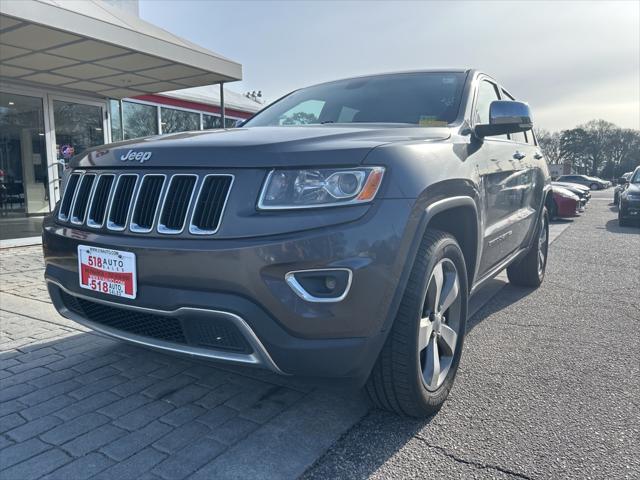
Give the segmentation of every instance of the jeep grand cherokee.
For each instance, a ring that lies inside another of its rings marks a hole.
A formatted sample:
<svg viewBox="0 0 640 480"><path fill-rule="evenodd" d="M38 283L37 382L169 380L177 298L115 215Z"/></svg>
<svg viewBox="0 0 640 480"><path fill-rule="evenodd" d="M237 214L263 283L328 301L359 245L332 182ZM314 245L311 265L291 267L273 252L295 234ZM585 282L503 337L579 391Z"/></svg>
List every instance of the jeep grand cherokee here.
<svg viewBox="0 0 640 480"><path fill-rule="evenodd" d="M449 393L460 361L470 294L505 268L512 283L537 287L543 280L547 258L548 220L544 205L549 192L549 174L533 134L530 110L490 77L472 69L385 74L340 80L298 90L268 106L238 129L183 133L111 144L86 151L70 163L62 199L44 225L46 276L51 297L60 314L98 331L142 345L231 363L261 366L286 375L331 377L361 384L376 405L405 415L426 416L438 409Z"/></svg>

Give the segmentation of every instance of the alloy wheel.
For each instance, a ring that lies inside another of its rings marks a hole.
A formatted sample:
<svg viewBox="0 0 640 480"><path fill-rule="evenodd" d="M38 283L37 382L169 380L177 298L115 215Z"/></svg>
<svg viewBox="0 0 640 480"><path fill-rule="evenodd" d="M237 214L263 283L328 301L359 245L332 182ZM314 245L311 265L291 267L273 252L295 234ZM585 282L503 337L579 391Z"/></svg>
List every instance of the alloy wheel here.
<svg viewBox="0 0 640 480"><path fill-rule="evenodd" d="M418 345L423 384L428 391L435 391L442 385L448 374L452 364L457 345L460 325L461 305L460 283L456 266L450 259L446 258L439 261L434 268L428 283L427 292L420 322Z"/></svg>
<svg viewBox="0 0 640 480"><path fill-rule="evenodd" d="M541 276L544 272L548 247L548 226L546 222L544 216L541 220L540 231L538 241L538 275Z"/></svg>

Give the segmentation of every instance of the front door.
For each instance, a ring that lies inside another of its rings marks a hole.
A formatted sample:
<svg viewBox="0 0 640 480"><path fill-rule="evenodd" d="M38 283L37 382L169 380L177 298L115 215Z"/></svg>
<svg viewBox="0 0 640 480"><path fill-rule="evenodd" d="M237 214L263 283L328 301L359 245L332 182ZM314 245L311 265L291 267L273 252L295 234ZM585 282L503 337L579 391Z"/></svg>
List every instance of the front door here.
<svg viewBox="0 0 640 480"><path fill-rule="evenodd" d="M20 94L8 90L0 92L0 240L40 236L42 216L50 211L49 190L49 177L47 167L46 125L44 113L43 96Z"/></svg>
<svg viewBox="0 0 640 480"><path fill-rule="evenodd" d="M81 153L91 147L98 146L106 143L106 134L108 126L105 113L107 105L102 102L92 102L71 98L54 96L50 98L50 107L54 128L54 157L58 163L58 178L60 178L65 163L72 157ZM60 193L57 189L55 198L59 198Z"/></svg>

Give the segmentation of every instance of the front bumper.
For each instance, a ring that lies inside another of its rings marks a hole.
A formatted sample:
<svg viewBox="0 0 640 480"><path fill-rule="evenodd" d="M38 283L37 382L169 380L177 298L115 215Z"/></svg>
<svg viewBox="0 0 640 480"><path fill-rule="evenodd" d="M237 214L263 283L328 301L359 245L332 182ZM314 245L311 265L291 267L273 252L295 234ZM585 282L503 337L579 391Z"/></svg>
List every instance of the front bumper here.
<svg viewBox="0 0 640 480"><path fill-rule="evenodd" d="M620 204L620 217L627 219L640 219L640 200L630 200L624 197L623 197Z"/></svg>
<svg viewBox="0 0 640 480"><path fill-rule="evenodd" d="M366 378L386 338L383 326L396 313L392 310L413 232L409 221L410 207L407 200L380 200L358 221L293 234L232 240L153 238L91 232L59 225L50 217L44 223L43 241L49 290L55 306L61 314L95 329L116 337L158 348L228 362L263 366L279 373L318 377L344 377L362 380ZM107 303L114 308L152 313L160 318L174 318L182 322L191 322L195 311L203 321L224 317L236 326L250 346L251 352L237 353L156 339L97 323L65 305L63 294L96 303ZM77 247L80 243L135 252L137 266L138 294L135 300L106 296L78 287ZM285 274L291 271L315 268L347 268L353 273L352 285L345 299L334 303L309 303L298 296L285 281Z"/></svg>

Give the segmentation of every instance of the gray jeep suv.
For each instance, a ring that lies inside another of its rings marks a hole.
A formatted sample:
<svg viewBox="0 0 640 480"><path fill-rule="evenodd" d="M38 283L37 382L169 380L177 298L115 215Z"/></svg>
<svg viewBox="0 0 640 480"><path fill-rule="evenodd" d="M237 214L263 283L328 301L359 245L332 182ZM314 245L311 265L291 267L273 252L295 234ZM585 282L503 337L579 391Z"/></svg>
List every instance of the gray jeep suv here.
<svg viewBox="0 0 640 480"><path fill-rule="evenodd" d="M384 74L336 81L298 90L271 104L238 129L203 132L189 132L107 145L79 154L68 167L62 199L43 227L46 278L53 303L62 315L98 331L142 345L214 360L264 367L285 375L327 377L363 386L375 405L418 418L435 412L448 396L460 361L470 294L506 267L511 283L536 287L543 281L547 257L548 219L544 206L550 191L549 173L534 137L529 109L489 76L469 69Z"/></svg>

